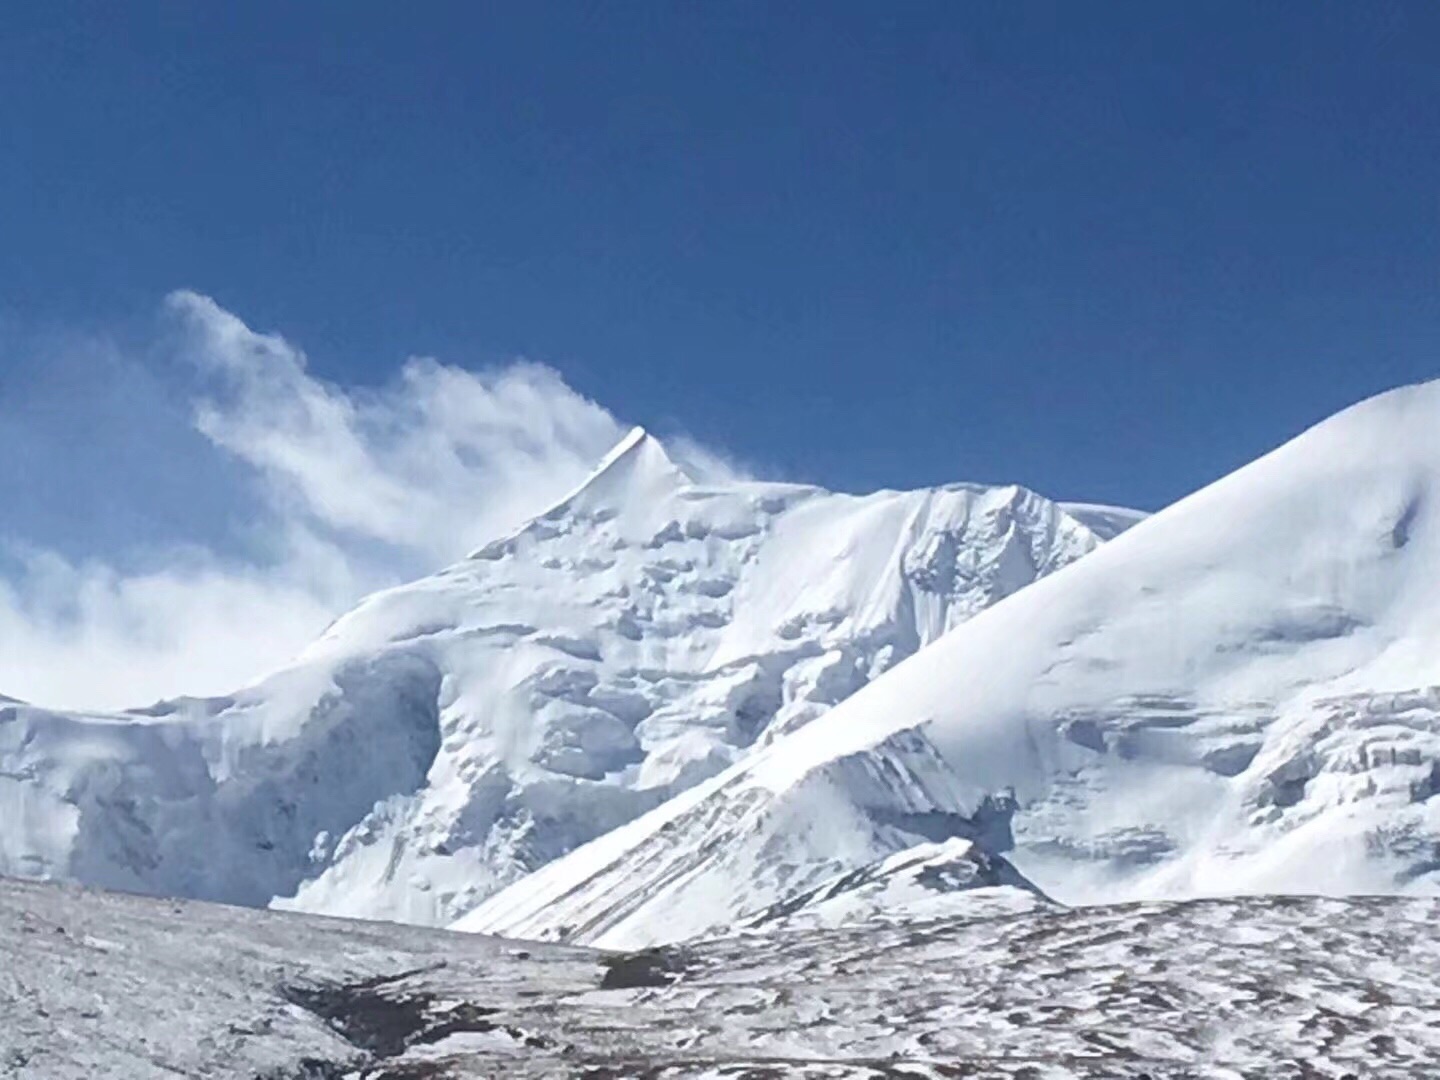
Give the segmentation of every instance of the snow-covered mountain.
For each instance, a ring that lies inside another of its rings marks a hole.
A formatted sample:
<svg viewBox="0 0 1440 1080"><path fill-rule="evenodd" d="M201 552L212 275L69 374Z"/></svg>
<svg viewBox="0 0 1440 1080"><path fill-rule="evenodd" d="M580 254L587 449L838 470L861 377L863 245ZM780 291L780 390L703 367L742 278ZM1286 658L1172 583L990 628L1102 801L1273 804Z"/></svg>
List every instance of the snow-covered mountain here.
<svg viewBox="0 0 1440 1080"><path fill-rule="evenodd" d="M625 947L733 928L798 894L922 843L961 838L1004 856L1041 889L1063 902L1269 891L1361 892L1432 890L1440 878L1440 550L1440 381L1382 395L1332 418L1258 461L1134 527L1096 553L979 614L804 728L489 899L460 927Z"/></svg>
<svg viewBox="0 0 1440 1080"><path fill-rule="evenodd" d="M369 598L339 621L292 666L227 698L177 700L122 715L81 715L0 701L0 873L67 878L124 889L425 923L449 922L496 889L721 772L783 733L799 730L900 661L1004 597L1087 554L1139 515L1110 508L1056 504L1022 488L967 485L850 497L800 485L747 482L700 483L637 428L579 490L521 529L435 576Z"/></svg>

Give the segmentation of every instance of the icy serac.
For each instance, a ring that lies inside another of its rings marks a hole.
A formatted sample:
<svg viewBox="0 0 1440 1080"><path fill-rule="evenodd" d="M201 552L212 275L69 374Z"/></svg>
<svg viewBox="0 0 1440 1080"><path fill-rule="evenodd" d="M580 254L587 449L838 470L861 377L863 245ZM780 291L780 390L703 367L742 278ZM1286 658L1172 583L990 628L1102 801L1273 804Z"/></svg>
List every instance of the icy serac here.
<svg viewBox="0 0 1440 1080"><path fill-rule="evenodd" d="M787 483L699 482L639 428L620 444L581 488L521 529L435 576L370 597L331 627L293 666L228 698L176 701L118 716L62 714L16 703L0 703L0 873L67 878L126 889L420 923L448 922L510 882L721 772L785 732L799 730L905 657L1004 597L1086 554L1138 515L1113 509L1056 504L1021 488L965 485L855 497Z"/></svg>
<svg viewBox="0 0 1440 1080"><path fill-rule="evenodd" d="M486 901L460 927L624 946L682 938L738 926L793 896L921 843L961 837L1007 859L1061 903L1268 891L1344 893L1433 890L1440 879L1440 563L1440 386L1439 382L1395 391L1349 409L1243 469L1139 524L1094 554L981 613L808 726Z"/></svg>

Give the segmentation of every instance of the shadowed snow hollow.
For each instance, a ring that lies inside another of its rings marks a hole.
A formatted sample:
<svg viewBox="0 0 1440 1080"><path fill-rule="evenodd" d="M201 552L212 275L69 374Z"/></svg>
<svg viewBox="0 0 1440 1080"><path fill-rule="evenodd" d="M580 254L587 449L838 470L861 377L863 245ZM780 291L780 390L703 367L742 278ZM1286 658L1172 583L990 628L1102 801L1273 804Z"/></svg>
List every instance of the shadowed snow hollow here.
<svg viewBox="0 0 1440 1080"><path fill-rule="evenodd" d="M1088 553L1134 515L1104 508L1067 509L1020 488L965 486L855 497L794 484L697 482L638 428L617 447L578 491L523 528L435 576L369 598L338 622L287 671L226 699L178 702L132 714L82 717L0 702L0 873L63 877L130 889L260 904L424 923L450 921L498 888L724 770L750 750L809 723L899 661L998 600Z"/></svg>
<svg viewBox="0 0 1440 1080"><path fill-rule="evenodd" d="M1141 523L1093 555L983 612L804 729L488 900L460 927L622 945L675 939L734 926L803 891L920 843L963 837L1007 858L1061 902L1255 891L1377 892L1433 888L1440 868L1440 514L1440 382L1386 394L1340 414L1251 465Z"/></svg>

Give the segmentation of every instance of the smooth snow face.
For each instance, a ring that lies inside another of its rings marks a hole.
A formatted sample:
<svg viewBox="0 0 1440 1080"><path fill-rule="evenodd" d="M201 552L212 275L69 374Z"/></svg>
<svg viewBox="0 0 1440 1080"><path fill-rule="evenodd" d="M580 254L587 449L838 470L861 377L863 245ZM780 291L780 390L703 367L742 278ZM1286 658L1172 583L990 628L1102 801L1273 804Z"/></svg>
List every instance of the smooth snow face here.
<svg viewBox="0 0 1440 1080"><path fill-rule="evenodd" d="M449 922L499 887L728 768L746 752L807 724L907 656L998 600L1097 548L1098 533L1061 507L1023 489L968 486L857 497L783 484L699 485L637 428L580 489L529 525L433 577L371 597L337 623L290 669L228 699L174 702L139 714L83 717L0 703L0 873L68 878L129 889L256 904L420 923Z"/></svg>
<svg viewBox="0 0 1440 1080"><path fill-rule="evenodd" d="M815 722L707 783L494 897L461 926L621 945L680 938L733 925L796 893L923 841L960 836L1002 852L1045 891L1064 902L1253 891L1367 892L1434 888L1440 819L1440 591L1440 382L1389 393L1349 410L1226 479L1137 525L1095 554L982 613Z"/></svg>

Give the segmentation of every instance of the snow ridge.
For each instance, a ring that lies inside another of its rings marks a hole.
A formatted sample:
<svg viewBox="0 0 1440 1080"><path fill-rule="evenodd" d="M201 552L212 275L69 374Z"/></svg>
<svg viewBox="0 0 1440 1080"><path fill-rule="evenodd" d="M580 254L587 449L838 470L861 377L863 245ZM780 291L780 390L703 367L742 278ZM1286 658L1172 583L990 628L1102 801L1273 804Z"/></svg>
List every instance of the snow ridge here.
<svg viewBox="0 0 1440 1080"><path fill-rule="evenodd" d="M787 931L882 923L987 918L1035 910L1053 903L1005 861L969 839L954 839L922 844L831 879L816 888L798 893L739 923L743 931Z"/></svg>

